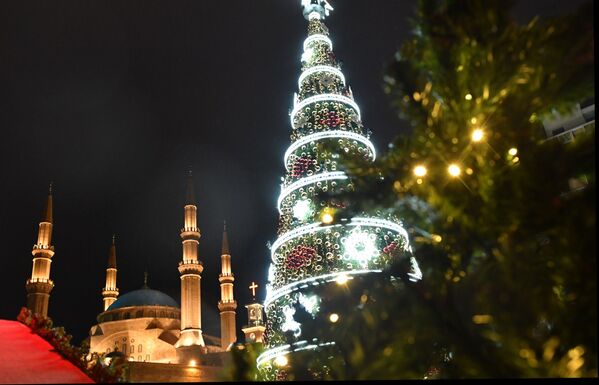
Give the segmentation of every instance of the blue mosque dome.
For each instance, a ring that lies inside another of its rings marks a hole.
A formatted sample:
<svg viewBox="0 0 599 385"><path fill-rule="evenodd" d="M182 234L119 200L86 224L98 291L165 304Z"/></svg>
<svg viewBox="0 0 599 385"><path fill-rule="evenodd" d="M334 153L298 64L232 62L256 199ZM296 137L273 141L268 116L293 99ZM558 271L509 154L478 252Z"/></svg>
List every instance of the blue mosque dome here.
<svg viewBox="0 0 599 385"><path fill-rule="evenodd" d="M113 310L126 307L137 306L166 306L179 308L178 303L173 298L162 292L147 288L143 288L141 289L135 290L118 297L116 301L110 305L107 311Z"/></svg>

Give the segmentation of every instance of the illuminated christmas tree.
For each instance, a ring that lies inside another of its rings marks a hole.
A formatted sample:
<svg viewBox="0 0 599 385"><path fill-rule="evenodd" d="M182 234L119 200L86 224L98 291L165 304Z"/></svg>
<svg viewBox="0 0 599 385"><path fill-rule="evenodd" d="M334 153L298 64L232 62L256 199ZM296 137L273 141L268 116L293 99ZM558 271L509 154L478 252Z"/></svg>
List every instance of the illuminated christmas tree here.
<svg viewBox="0 0 599 385"><path fill-rule="evenodd" d="M333 8L326 0L302 0L303 13L308 22L308 36L303 45L302 72L298 80L299 94L295 95L293 108L290 114L291 144L283 157L287 172L282 184L282 190L277 203L280 216L277 239L271 246L271 260L265 305L267 317L265 352L258 357L258 367L268 380L285 379L288 365L304 365L308 360L301 357L334 348L335 340L315 337L302 327L302 320L320 317L321 299L313 290L316 286L337 285L341 291L344 285L351 285L352 279L371 274L379 274L394 261L404 260L409 267L406 277L413 281L421 280L421 274L408 242L408 235L397 218L381 212L368 213L352 211L350 202L339 197L353 188L352 183L343 170L339 154L360 156L371 161L375 160L375 149L369 138L370 132L362 123L360 112L334 54L328 29L323 22ZM326 373L326 361L317 367L305 367L315 378L323 378ZM326 314L326 319L333 323L339 320L338 314Z"/></svg>

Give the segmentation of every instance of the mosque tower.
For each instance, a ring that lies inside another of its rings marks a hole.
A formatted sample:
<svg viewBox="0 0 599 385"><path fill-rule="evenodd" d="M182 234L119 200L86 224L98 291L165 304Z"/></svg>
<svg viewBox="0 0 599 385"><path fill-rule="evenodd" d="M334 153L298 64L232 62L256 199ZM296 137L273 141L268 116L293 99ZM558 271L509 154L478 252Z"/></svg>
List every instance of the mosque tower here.
<svg viewBox="0 0 599 385"><path fill-rule="evenodd" d="M53 206L52 201L52 184L50 184L45 208L43 214L42 220L39 224L38 239L32 250L33 260L33 265L31 278L27 280L26 284L27 296L27 307L35 314L45 317L47 317L50 293L54 286L53 282L50 278L51 259L54 254L54 248L51 244L53 221L52 210Z"/></svg>
<svg viewBox="0 0 599 385"><path fill-rule="evenodd" d="M181 230L180 235L182 239L183 253L182 260L179 264L179 268L181 283L181 330L180 337L175 346L179 351L181 361L187 355L198 348L201 352L205 351L205 345L202 334L201 325L201 274L203 270L203 266L198 260L198 247L201 234L197 224L197 208L195 204L192 175L190 170L187 180L186 202L184 208L184 226Z"/></svg>
<svg viewBox="0 0 599 385"><path fill-rule="evenodd" d="M220 313L221 337L221 345L223 349L227 349L232 343L236 342L236 313L237 303L234 299L233 288L234 277L232 273L231 264L231 257L229 249L227 230L225 221L223 232L221 255L221 273L219 279L221 290L221 299L218 304Z"/></svg>
<svg viewBox="0 0 599 385"><path fill-rule="evenodd" d="M116 285L117 273L116 260L116 256L115 235L113 235L112 240L112 244L110 248L109 253L108 265L106 271L106 281L105 286L102 292L103 299L104 305L104 311L106 311L110 305L116 301L119 291Z"/></svg>

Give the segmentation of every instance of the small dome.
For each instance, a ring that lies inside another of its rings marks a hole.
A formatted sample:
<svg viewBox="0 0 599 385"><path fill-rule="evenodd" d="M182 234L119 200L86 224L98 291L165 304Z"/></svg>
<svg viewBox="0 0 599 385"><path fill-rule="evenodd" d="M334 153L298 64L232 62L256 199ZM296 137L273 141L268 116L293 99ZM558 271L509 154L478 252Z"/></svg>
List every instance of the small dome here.
<svg viewBox="0 0 599 385"><path fill-rule="evenodd" d="M108 311L126 307L137 306L165 306L178 308L179 306L173 298L162 292L147 288L143 288L125 294L119 297L107 310Z"/></svg>

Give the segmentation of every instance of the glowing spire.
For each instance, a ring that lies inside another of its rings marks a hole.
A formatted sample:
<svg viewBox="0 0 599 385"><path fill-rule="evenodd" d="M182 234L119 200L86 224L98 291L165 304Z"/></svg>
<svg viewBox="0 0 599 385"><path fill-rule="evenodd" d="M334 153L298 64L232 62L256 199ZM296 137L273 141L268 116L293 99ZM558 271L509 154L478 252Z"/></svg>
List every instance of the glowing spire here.
<svg viewBox="0 0 599 385"><path fill-rule="evenodd" d="M223 231L222 244L221 251L221 255L230 254L229 249L228 235L227 234L226 221L224 221Z"/></svg>
<svg viewBox="0 0 599 385"><path fill-rule="evenodd" d="M193 185L193 180L191 168L188 172L187 182L186 191L186 201L185 203L189 205L195 205L195 195Z"/></svg>
<svg viewBox="0 0 599 385"><path fill-rule="evenodd" d="M115 236L113 233L112 239L112 243L110 247L109 252L108 265L106 271L106 277L105 286L102 291L104 311L108 310L109 307L115 302L117 298L119 293L119 289L117 287L117 278L116 255Z"/></svg>
<svg viewBox="0 0 599 385"><path fill-rule="evenodd" d="M110 248L109 252L108 267L111 268L116 268L116 252L115 239L115 235L113 234L111 247Z"/></svg>
<svg viewBox="0 0 599 385"><path fill-rule="evenodd" d="M53 209L52 194L52 190L53 184L54 183L50 182L46 205L45 204L42 220L44 222L53 223Z"/></svg>

